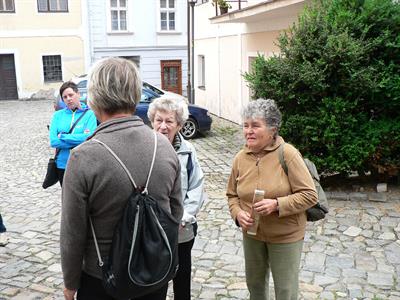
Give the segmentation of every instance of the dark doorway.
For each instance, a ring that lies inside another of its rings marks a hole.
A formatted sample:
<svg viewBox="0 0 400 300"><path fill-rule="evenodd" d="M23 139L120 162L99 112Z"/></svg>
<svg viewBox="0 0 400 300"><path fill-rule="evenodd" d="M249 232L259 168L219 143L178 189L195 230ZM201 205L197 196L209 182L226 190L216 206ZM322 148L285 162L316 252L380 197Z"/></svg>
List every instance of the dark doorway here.
<svg viewBox="0 0 400 300"><path fill-rule="evenodd" d="M0 54L0 100L7 100L18 99L18 95L16 77L15 71L14 54Z"/></svg>

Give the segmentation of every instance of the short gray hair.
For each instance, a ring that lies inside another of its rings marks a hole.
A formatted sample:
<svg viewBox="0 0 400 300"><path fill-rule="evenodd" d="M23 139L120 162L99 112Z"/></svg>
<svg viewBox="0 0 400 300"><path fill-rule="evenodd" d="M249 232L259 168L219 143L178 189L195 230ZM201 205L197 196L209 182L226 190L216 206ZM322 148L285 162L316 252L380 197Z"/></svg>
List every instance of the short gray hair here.
<svg viewBox="0 0 400 300"><path fill-rule="evenodd" d="M276 128L276 134L278 134L281 124L281 113L278 108L274 100L270 99L264 99L260 98L254 101L250 101L244 109L242 115L243 119L249 119L262 118L265 122L268 127L272 128Z"/></svg>
<svg viewBox="0 0 400 300"><path fill-rule="evenodd" d="M111 57L99 61L93 66L89 74L88 95L88 102L90 107L97 111L103 111L107 113L126 112L134 112L137 104L141 98L142 83L137 68L133 62L126 59Z"/></svg>
<svg viewBox="0 0 400 300"><path fill-rule="evenodd" d="M188 107L187 103L183 100L171 97L161 97L163 98L158 98L153 101L149 106L147 114L149 119L151 123L153 123L155 115L157 111L168 112L175 112L177 122L179 126L183 126L183 125L188 118L189 114Z"/></svg>

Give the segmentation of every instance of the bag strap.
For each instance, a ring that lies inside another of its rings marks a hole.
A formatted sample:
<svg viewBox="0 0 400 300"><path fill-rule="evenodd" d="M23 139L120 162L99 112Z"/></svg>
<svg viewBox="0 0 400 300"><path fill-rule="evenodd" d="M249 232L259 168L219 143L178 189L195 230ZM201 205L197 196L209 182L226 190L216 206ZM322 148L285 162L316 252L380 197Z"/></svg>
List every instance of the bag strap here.
<svg viewBox="0 0 400 300"><path fill-rule="evenodd" d="M68 132L68 134L72 133L73 130L79 121L81 120L88 110L89 109L85 109L84 111L74 123ZM56 159L59 153L60 149L58 148L56 148L56 150L55 154L54 159Z"/></svg>
<svg viewBox="0 0 400 300"><path fill-rule="evenodd" d="M119 163L125 171L129 178L134 188L137 189L137 186L131 174L124 163L121 160L109 146L103 142L96 139L91 139L94 141L100 144L106 148L114 157ZM155 131L153 131L154 135L154 147L152 160L149 172L145 186L144 190L140 193L144 194L148 194L148 189L147 189L150 178L154 165L157 147L157 136ZM96 250L100 267L101 267L105 264L104 263L101 257L95 232L92 220L89 214L89 220L94 240Z"/></svg>
<svg viewBox="0 0 400 300"><path fill-rule="evenodd" d="M286 143L282 143L282 145L281 143L278 150L279 156L279 161L286 175L288 176L288 168L284 158L284 144Z"/></svg>
<svg viewBox="0 0 400 300"><path fill-rule="evenodd" d="M89 109L85 109L84 111L74 123L68 132L68 134L72 133L73 130L79 121L81 120L88 110Z"/></svg>

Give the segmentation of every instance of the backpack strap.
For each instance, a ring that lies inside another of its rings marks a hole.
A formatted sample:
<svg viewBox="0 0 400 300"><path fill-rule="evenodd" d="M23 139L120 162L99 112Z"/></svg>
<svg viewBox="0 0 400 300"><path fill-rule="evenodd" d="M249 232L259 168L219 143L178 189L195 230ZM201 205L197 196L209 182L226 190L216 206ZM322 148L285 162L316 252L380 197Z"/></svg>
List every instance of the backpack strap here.
<svg viewBox="0 0 400 300"><path fill-rule="evenodd" d="M131 174L124 163L121 160L116 154L108 145L101 141L94 138L92 140L100 144L106 148L114 157L125 171L129 178L134 188L137 189L137 186ZM154 147L152 160L149 172L144 189L141 194L148 194L148 189L147 189L154 165L157 147L157 139L156 132L152 132L154 133Z"/></svg>
<svg viewBox="0 0 400 300"><path fill-rule="evenodd" d="M129 178L134 188L137 189L137 185L133 179L131 174L124 163L121 160L109 146L103 142L93 138L92 140L100 144L106 148L114 157L119 163L125 171ZM153 131L154 135L154 147L152 160L149 172L145 186L144 191L143 189L142 194L148 194L148 189L147 189L150 178L154 165L157 147L157 136L155 131ZM92 219L89 214L89 220L93 237L98 258L99 263L98 263L101 268L104 264L103 260L102 260L97 240L93 224Z"/></svg>
<svg viewBox="0 0 400 300"><path fill-rule="evenodd" d="M286 143L281 143L283 144L280 144L278 151L279 157L279 161L286 175L288 176L288 168L285 161L284 156L284 144Z"/></svg>

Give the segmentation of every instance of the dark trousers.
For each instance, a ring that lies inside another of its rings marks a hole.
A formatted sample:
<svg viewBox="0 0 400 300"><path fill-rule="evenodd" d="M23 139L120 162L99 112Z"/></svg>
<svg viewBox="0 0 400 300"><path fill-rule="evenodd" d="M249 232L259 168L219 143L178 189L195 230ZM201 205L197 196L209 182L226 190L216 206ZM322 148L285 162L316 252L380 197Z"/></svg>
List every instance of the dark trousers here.
<svg viewBox="0 0 400 300"><path fill-rule="evenodd" d="M181 243L178 245L179 267L176 275L173 280L174 300L191 300L191 250L194 243L194 239L187 242Z"/></svg>
<svg viewBox="0 0 400 300"><path fill-rule="evenodd" d="M6 228L3 222L3 220L1 214L0 215L0 233L6 232Z"/></svg>
<svg viewBox="0 0 400 300"><path fill-rule="evenodd" d="M61 169L57 168L57 173L59 180L60 185L62 188L63 179L65 171L65 169Z"/></svg>
<svg viewBox="0 0 400 300"><path fill-rule="evenodd" d="M112 297L108 295L102 285L102 281L99 279L89 275L83 271L81 277L80 287L77 292L77 300L117 300ZM168 283L165 286L158 290L150 294L138 298L134 298L131 300L165 300L167 295Z"/></svg>

